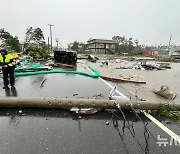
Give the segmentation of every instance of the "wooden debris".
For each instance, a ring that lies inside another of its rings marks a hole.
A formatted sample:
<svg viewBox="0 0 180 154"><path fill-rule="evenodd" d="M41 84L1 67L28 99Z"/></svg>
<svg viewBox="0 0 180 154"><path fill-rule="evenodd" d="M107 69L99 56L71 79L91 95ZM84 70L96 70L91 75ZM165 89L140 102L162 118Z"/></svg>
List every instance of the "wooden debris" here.
<svg viewBox="0 0 180 154"><path fill-rule="evenodd" d="M160 66L160 68L164 68L171 69L170 63L166 63L158 62L157 64L161 65Z"/></svg>
<svg viewBox="0 0 180 154"><path fill-rule="evenodd" d="M74 66L75 65L65 64L60 64L60 67L63 68L73 68Z"/></svg>
<svg viewBox="0 0 180 154"><path fill-rule="evenodd" d="M101 76L102 79L109 81L121 83L124 82L136 83L141 84L146 84L146 82L144 81L138 81L126 79L114 78L113 77Z"/></svg>

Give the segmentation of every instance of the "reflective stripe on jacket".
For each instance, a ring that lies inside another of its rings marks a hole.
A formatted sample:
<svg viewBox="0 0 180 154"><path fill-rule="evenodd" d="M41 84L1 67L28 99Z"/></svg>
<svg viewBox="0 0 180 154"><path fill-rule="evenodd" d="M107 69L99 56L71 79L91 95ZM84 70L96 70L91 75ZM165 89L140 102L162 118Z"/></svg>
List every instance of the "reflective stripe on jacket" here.
<svg viewBox="0 0 180 154"><path fill-rule="evenodd" d="M15 65L16 64L13 60L13 59L12 55L9 54L5 55L4 54L5 60L1 54L0 55L0 63L5 64L11 67Z"/></svg>

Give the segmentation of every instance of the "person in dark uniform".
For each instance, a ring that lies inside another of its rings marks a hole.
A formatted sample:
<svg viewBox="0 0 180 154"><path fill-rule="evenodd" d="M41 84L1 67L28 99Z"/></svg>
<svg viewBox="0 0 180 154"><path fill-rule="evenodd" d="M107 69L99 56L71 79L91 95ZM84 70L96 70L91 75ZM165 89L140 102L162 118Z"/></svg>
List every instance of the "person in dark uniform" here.
<svg viewBox="0 0 180 154"><path fill-rule="evenodd" d="M11 87L14 88L15 82L14 71L15 73L15 66L16 64L12 56L13 55L8 54L7 50L5 49L0 49L0 63L2 66L3 79L4 85L3 89L9 88L8 86L10 82Z"/></svg>

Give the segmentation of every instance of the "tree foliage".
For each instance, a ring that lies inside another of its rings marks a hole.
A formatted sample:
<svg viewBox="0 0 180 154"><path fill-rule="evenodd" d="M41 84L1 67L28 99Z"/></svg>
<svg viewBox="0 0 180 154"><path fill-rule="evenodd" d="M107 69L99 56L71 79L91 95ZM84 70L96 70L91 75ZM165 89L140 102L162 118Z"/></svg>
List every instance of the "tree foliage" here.
<svg viewBox="0 0 180 154"><path fill-rule="evenodd" d="M31 55L34 59L38 59L42 58L46 59L50 57L50 50L49 50L47 45L43 44L45 45L40 45L42 46L38 47L34 45L29 45L28 48L30 57Z"/></svg>
<svg viewBox="0 0 180 154"><path fill-rule="evenodd" d="M81 42L75 41L74 42L69 44L68 47L69 50L71 50L75 51L79 53L84 53L86 49L86 44Z"/></svg>
<svg viewBox="0 0 180 154"><path fill-rule="evenodd" d="M45 41L43 33L41 29L40 28L36 28L31 27L27 28L25 39L24 46L25 44L25 47L33 44L38 45L45 44Z"/></svg>
<svg viewBox="0 0 180 154"><path fill-rule="evenodd" d="M75 41L72 43L71 50L77 51L78 53L79 49L79 42Z"/></svg>
<svg viewBox="0 0 180 154"><path fill-rule="evenodd" d="M29 55L33 57L34 59L45 58L45 59L50 57L50 51L48 47L45 43L44 35L42 30L40 28L36 28L31 27L27 28L24 44L24 48L29 51Z"/></svg>
<svg viewBox="0 0 180 154"><path fill-rule="evenodd" d="M17 36L13 37L10 33L6 31L2 28L1 30L0 28L0 38L2 42L2 45L1 46L6 48L11 51L20 52L20 44Z"/></svg>
<svg viewBox="0 0 180 154"><path fill-rule="evenodd" d="M133 41L133 38L127 38L124 36L115 36L111 38L117 42L116 47L116 53L119 53L120 54L124 52L131 54L133 54L137 53L141 50L139 45L137 44L139 43L137 39Z"/></svg>

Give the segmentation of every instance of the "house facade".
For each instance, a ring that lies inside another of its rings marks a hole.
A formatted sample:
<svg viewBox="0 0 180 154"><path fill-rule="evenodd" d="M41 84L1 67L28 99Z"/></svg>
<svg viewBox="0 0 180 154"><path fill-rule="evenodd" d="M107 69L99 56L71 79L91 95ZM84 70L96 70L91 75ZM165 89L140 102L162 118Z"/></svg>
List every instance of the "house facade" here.
<svg viewBox="0 0 180 154"><path fill-rule="evenodd" d="M116 49L116 41L114 40L96 39L92 39L88 41L87 42L87 51L92 53L103 54L114 54Z"/></svg>

